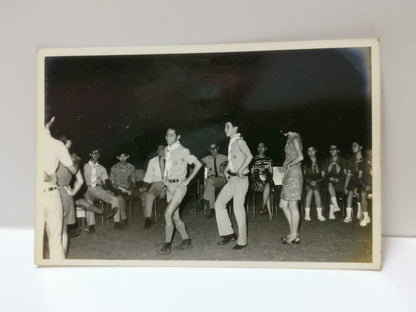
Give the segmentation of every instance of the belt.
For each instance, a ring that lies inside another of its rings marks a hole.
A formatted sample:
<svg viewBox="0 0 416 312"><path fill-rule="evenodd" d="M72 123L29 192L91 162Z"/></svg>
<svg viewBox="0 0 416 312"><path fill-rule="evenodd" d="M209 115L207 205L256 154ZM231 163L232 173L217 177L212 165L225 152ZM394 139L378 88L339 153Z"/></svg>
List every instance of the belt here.
<svg viewBox="0 0 416 312"><path fill-rule="evenodd" d="M208 179L210 177L214 177L225 178L224 176L219 176L221 175L215 176L216 175L211 175L209 176L208 175Z"/></svg>
<svg viewBox="0 0 416 312"><path fill-rule="evenodd" d="M56 190L59 188L55 186L51 187L50 187L43 190L43 192L46 192L44 193L49 192L55 190Z"/></svg>
<svg viewBox="0 0 416 312"><path fill-rule="evenodd" d="M230 171L226 172L231 176L237 176L237 173L235 173ZM244 174L242 175L244 176L248 176L248 173Z"/></svg>
<svg viewBox="0 0 416 312"><path fill-rule="evenodd" d="M181 181L178 179L168 179L168 182L171 183L178 183Z"/></svg>

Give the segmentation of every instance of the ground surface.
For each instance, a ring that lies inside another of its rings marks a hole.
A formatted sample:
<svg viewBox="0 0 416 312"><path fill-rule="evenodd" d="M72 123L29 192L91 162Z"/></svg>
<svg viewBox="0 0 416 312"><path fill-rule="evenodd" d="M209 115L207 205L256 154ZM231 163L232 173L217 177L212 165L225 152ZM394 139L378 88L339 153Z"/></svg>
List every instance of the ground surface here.
<svg viewBox="0 0 416 312"><path fill-rule="evenodd" d="M151 229L144 229L144 223L140 201L134 201L132 223L122 230L114 229L112 222L103 226L97 217L96 232L92 234L86 233L71 240L67 259L108 259L141 260L204 260L297 261L352 262L371 262L372 253L371 248L371 225L364 228L359 226L358 221L348 224L342 222L342 216L338 214L336 221L319 222L313 213L311 222L303 221L300 229L301 241L300 245L292 245L288 246L281 243L281 237L288 233L288 226L281 209L271 222L266 216L257 215L254 219L252 215L248 219L248 247L237 251L232 249L234 242L219 247L216 243L219 239L215 218L207 219L204 215L203 210L197 210L197 215L195 219L193 206L191 202L186 203L182 212L182 216L193 244L193 248L185 250L175 250L175 246L181 241L180 235L176 232L173 242L172 254L165 256L159 255L156 251L161 247L164 237L163 205L159 204L159 218L157 223L153 225ZM236 225L232 217L235 230Z"/></svg>

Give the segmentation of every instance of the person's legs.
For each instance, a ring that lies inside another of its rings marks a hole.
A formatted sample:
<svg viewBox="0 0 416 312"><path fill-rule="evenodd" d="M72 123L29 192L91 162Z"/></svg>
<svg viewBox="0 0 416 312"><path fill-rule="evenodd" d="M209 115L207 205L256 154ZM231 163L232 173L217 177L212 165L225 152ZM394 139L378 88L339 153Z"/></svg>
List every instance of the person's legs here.
<svg viewBox="0 0 416 312"><path fill-rule="evenodd" d="M65 256L66 255L68 250L68 240L67 225L63 225L62 238L62 243L64 251Z"/></svg>
<svg viewBox="0 0 416 312"><path fill-rule="evenodd" d="M85 200L91 205L93 205L94 201L96 198L94 194L93 188L89 187L84 195ZM91 211L86 211L86 219L87 225L88 227L93 226L95 226L95 217L93 212Z"/></svg>
<svg viewBox="0 0 416 312"><path fill-rule="evenodd" d="M320 192L318 187L316 187L313 191L313 195L314 195L317 212L317 214L318 220L323 221L325 221L326 220L322 213L322 204L321 199Z"/></svg>
<svg viewBox="0 0 416 312"><path fill-rule="evenodd" d="M367 197L368 195L367 191L363 190L361 192L361 199L363 214L363 218L360 222L360 223L361 226L365 226L371 222L369 215L368 208L368 201Z"/></svg>
<svg viewBox="0 0 416 312"><path fill-rule="evenodd" d="M352 222L352 210L353 194L353 190L349 190L348 192L347 199L346 218L344 220L345 223L349 223Z"/></svg>
<svg viewBox="0 0 416 312"><path fill-rule="evenodd" d="M309 185L307 185L306 188L306 193L305 206L304 211L305 209L305 215L304 219L307 221L311 221L310 215L310 211L311 203L312 199L313 191Z"/></svg>
<svg viewBox="0 0 416 312"><path fill-rule="evenodd" d="M220 192L215 202L215 213L219 235L220 236L225 236L233 234L234 232L226 207L226 205L233 197L233 192L232 179L236 179L231 177L229 181L228 181Z"/></svg>
<svg viewBox="0 0 416 312"><path fill-rule="evenodd" d="M289 236L292 231L292 217L290 208L287 206L289 205L288 201L281 199L280 198L279 207L282 209L287 220L289 225Z"/></svg>
<svg viewBox="0 0 416 312"><path fill-rule="evenodd" d="M168 187L171 194L171 198L164 214L166 223L165 228L165 243L171 243L173 235L174 229L173 216L175 212L178 208L180 204L186 193L187 187L182 186L178 187L177 185L169 185ZM186 229L184 229L184 225L182 221L179 221L183 224L183 228L179 222L181 228L182 234L186 233Z"/></svg>
<svg viewBox="0 0 416 312"><path fill-rule="evenodd" d="M124 196L120 195L118 196L117 197L119 206L118 206L119 208L113 218L114 222L114 223L119 222L122 220L126 219L126 204Z"/></svg>
<svg viewBox="0 0 416 312"><path fill-rule="evenodd" d="M208 177L206 181L206 184L204 190L203 199L209 202L209 207L210 209L214 209L215 207L215 177Z"/></svg>
<svg viewBox="0 0 416 312"><path fill-rule="evenodd" d="M237 244L241 246L247 245L247 230L246 217L246 213L244 205L246 193L247 193L249 184L247 178L243 179L237 178L235 182L234 196L233 199L234 212L236 219L238 227L238 235Z"/></svg>
<svg viewBox="0 0 416 312"><path fill-rule="evenodd" d="M272 217L271 204L271 191L270 183L266 183L264 186L263 193L263 199L262 210L264 210L265 205L267 210L268 211L269 219L273 218Z"/></svg>
<svg viewBox="0 0 416 312"><path fill-rule="evenodd" d="M299 235L298 231L300 220L300 216L298 208L298 202L295 200L290 200L289 203L289 208L291 212L292 228L291 232L288 238L288 241L291 241L295 239Z"/></svg>
<svg viewBox="0 0 416 312"><path fill-rule="evenodd" d="M62 205L59 193L56 189L55 191L48 192L48 193L45 197L45 208L46 230L48 238L49 249L50 259L56 260L57 259L65 259L65 255L64 250L62 244L62 238L63 218Z"/></svg>
<svg viewBox="0 0 416 312"><path fill-rule="evenodd" d="M335 187L334 187L333 183L329 182L328 185L328 193L329 191L331 201L330 206L330 219L335 219L335 216L331 217L334 212L336 212L340 211L340 209L337 200ZM332 210L332 215L331 213Z"/></svg>

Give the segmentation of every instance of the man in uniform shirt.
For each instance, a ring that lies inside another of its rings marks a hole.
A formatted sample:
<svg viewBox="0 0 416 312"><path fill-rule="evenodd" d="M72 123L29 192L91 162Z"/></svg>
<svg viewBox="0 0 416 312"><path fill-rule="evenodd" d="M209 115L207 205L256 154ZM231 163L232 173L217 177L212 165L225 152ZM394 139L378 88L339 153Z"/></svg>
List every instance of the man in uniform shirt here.
<svg viewBox="0 0 416 312"><path fill-rule="evenodd" d="M218 145L214 143L209 146L209 150L210 154L201 159L201 161L206 167L208 172L207 175L203 197L204 200L208 201L210 209L210 214L209 212L208 218L214 217L215 199L215 191L221 189L225 183L224 168L227 162L227 157L224 155L218 153Z"/></svg>
<svg viewBox="0 0 416 312"><path fill-rule="evenodd" d="M145 176L143 180L145 184L145 190L146 188L144 210L145 222L144 228L150 228L152 223L151 218L153 205L154 201L157 197L164 198L166 191L165 185L163 182L163 174L165 166L166 159L165 158L165 148L163 145L159 145L157 149L158 155L154 157L149 160Z"/></svg>
<svg viewBox="0 0 416 312"><path fill-rule="evenodd" d="M57 185L56 171L60 162L74 175L78 169L74 165L67 149L63 143L53 138L50 133L50 129L55 119L53 116L51 119L46 118L45 128L42 134L42 142L44 145L41 152L41 158L43 173L40 213L42 232L45 226L48 239L50 259L64 259L65 255L62 243L63 217L63 213L62 204Z"/></svg>
<svg viewBox="0 0 416 312"><path fill-rule="evenodd" d="M180 217L179 209L178 208L187 191L187 186L197 173L202 165L196 157L190 153L190 151L182 146L179 141L180 137L177 133L175 129L169 128L166 133L166 140L168 145L166 148L166 164L164 170L164 175L163 180L167 187L167 199L168 205L165 212L165 219L166 223L165 230L165 243L158 253L164 255L169 254L171 250L171 243L175 227L182 237L182 243L176 248L181 249L193 247L189 238L184 224ZM188 164L193 164L194 168L191 174L186 178Z"/></svg>
<svg viewBox="0 0 416 312"><path fill-rule="evenodd" d="M115 228L123 228L127 224L126 207L126 197L131 195L135 185L135 166L127 162L129 158L129 154L126 152L121 152L116 158L120 161L111 167L110 174L110 179L113 192L117 197L119 201L119 208L117 212L114 216L114 224ZM121 216L121 222L119 221Z"/></svg>
<svg viewBox="0 0 416 312"><path fill-rule="evenodd" d="M226 244L237 239L237 242L233 249L241 249L247 246L247 235L246 214L244 205L245 199L249 184L248 179L248 175L249 171L248 167L253 157L246 143L238 132L238 125L234 122L227 122L225 125L225 135L230 138L228 150L228 163L225 172L227 182L221 191L215 203L216 218L219 234L223 239L216 244L221 245ZM238 227L238 236L234 233L228 213L226 209L226 204L233 198L234 212Z"/></svg>
<svg viewBox="0 0 416 312"><path fill-rule="evenodd" d="M90 154L90 161L84 165L83 169L85 182L87 186L87 190L84 196L87 201L91 204L96 200L101 200L107 203L111 204L113 212L117 212L117 211L120 206L120 200L109 191L104 189L103 186L106 185L107 187L111 186L108 182L108 177L107 170L97 162L100 157L100 153L98 149L93 149ZM95 222L94 213L90 211L86 211L86 220L89 227L89 232L95 232Z"/></svg>

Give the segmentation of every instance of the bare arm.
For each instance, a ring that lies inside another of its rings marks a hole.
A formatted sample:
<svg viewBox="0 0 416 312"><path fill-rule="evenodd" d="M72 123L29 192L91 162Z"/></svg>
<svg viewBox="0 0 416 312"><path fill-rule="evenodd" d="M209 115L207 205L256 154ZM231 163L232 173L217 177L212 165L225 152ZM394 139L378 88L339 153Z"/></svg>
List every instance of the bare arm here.
<svg viewBox="0 0 416 312"><path fill-rule="evenodd" d="M188 185L190 181L194 178L202 166L202 164L199 160L195 158L192 162L193 166L194 164L194 170L193 168L192 172L188 178L183 181L184 186L185 185Z"/></svg>
<svg viewBox="0 0 416 312"><path fill-rule="evenodd" d="M348 193L348 186L350 181L351 175L351 170L348 170L347 173L345 181L344 189L345 193Z"/></svg>
<svg viewBox="0 0 416 312"><path fill-rule="evenodd" d="M70 196L74 196L80 189L84 182L82 175L79 169L75 175L76 179L76 180L74 184L74 188L72 190L68 187L67 186L66 190Z"/></svg>
<svg viewBox="0 0 416 312"><path fill-rule="evenodd" d="M296 138L293 142L295 149L297 153L297 157L290 162L289 163L289 167L292 166L293 166L299 163L304 159L303 154L300 147L299 141Z"/></svg>

